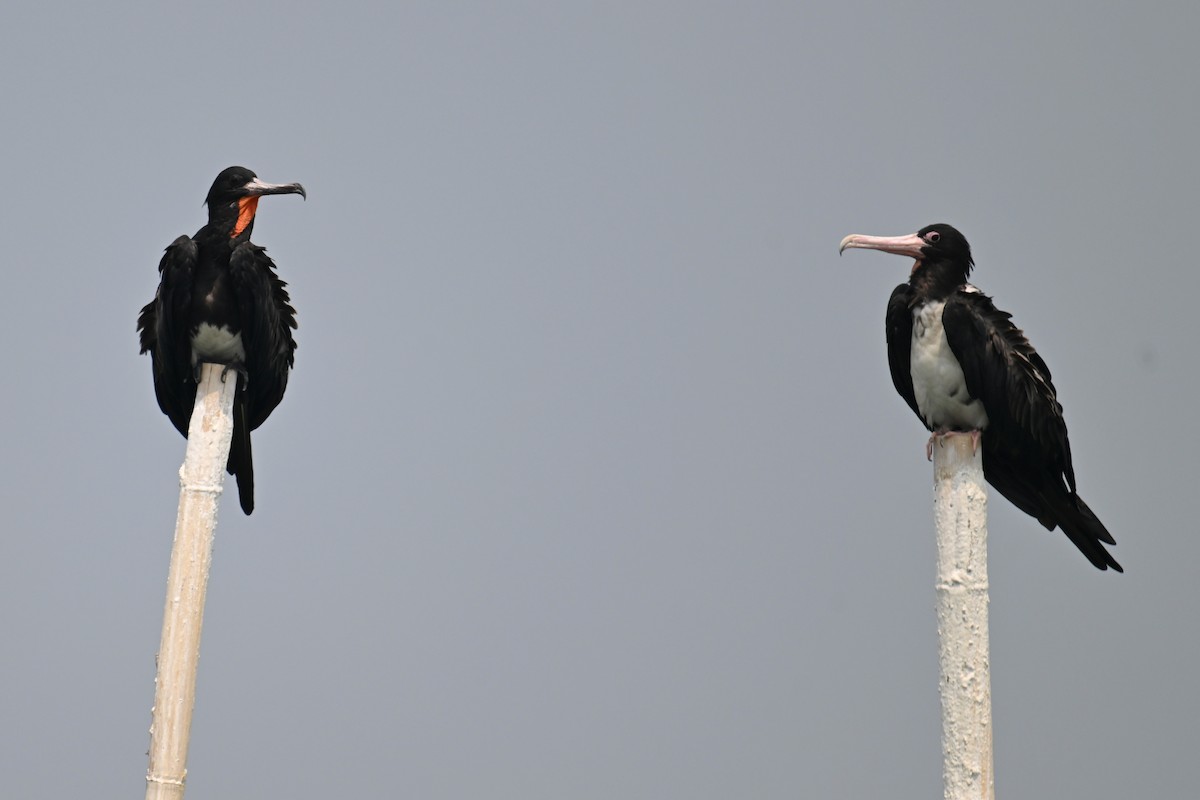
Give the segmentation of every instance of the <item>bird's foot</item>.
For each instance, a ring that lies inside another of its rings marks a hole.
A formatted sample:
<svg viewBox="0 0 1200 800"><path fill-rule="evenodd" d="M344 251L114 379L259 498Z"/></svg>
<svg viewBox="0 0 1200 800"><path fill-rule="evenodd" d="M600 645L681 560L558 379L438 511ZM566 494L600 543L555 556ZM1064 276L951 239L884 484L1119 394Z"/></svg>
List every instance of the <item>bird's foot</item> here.
<svg viewBox="0 0 1200 800"><path fill-rule="evenodd" d="M228 372L233 371L242 377L243 388L248 384L249 376L248 370L245 365L239 362L231 362L224 367L221 373L221 382L225 383Z"/></svg>
<svg viewBox="0 0 1200 800"><path fill-rule="evenodd" d="M926 442L925 450L927 461L932 461L933 449L935 442L941 437L945 436L945 431L934 431Z"/></svg>
<svg viewBox="0 0 1200 800"><path fill-rule="evenodd" d="M942 430L933 432L926 444L926 450L927 460L932 461L932 455L935 442L941 444L943 439L958 435L967 435L971 437L972 451L973 455L978 452L981 442L981 430L964 431Z"/></svg>

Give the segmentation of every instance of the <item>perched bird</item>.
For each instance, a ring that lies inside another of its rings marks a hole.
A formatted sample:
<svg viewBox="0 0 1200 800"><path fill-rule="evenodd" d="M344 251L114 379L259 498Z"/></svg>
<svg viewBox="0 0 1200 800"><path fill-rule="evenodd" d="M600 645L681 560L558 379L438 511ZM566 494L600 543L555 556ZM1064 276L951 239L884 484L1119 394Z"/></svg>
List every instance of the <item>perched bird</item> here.
<svg viewBox="0 0 1200 800"><path fill-rule="evenodd" d="M934 224L910 235L891 237L852 235L843 238L840 249L867 248L915 258L909 281L893 290L886 312L886 337L891 377L898 392L933 434L926 455L937 437L950 432L971 432L982 443L984 476L995 489L1049 530L1060 526L1074 545L1100 570L1124 571L1103 545L1115 545L1114 538L1077 493L1067 429L1049 369L1019 328L967 279L974 264L968 242L958 230L947 224Z"/></svg>
<svg viewBox="0 0 1200 800"><path fill-rule="evenodd" d="M276 274L275 265L263 248L249 241L259 200L262 195L294 193L307 197L301 184L269 184L259 180L252 170L230 166L217 176L207 196L208 222L192 237L180 236L167 248L159 266L160 282L154 299L143 307L137 322L142 353L151 353L154 388L160 408L186 438L196 395L200 365L204 362L226 364L223 380L231 369L242 376L235 394L233 435L227 470L237 478L240 505L247 515L254 511L253 474L250 432L261 425L283 398L296 347L292 332L297 325L285 283Z"/></svg>

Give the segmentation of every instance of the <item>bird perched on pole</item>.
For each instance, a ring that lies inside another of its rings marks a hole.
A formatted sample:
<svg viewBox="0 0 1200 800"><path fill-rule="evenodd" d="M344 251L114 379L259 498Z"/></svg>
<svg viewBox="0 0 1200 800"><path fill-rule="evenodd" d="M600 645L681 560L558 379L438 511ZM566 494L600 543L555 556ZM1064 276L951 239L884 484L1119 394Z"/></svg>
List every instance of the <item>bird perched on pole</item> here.
<svg viewBox="0 0 1200 800"><path fill-rule="evenodd" d="M208 221L193 237L180 236L167 248L159 266L160 282L154 299L142 308L137 324L142 352L151 354L154 385L159 407L186 438L195 400L200 365L205 362L222 364L241 375L234 402L234 428L227 470L236 477L241 508L248 516L254 509L254 487L250 432L261 425L283 398L296 347L292 332L297 325L286 287L264 249L250 241L259 199L265 195L295 193L307 198L300 183L268 184L244 167L230 167L219 173L207 195Z"/></svg>
<svg viewBox="0 0 1200 800"><path fill-rule="evenodd" d="M984 476L996 490L1051 531L1058 526L1096 568L1124 571L1103 545L1115 545L1114 538L1078 494L1065 421L1047 365L1007 313L997 309L990 298L966 281L974 263L966 237L950 225L935 223L909 235L893 237L850 235L842 239L840 253L849 248L874 249L915 258L909 281L895 288L887 305L886 334L889 364L894 387L932 433L927 455L938 436L953 432L969 432L982 442Z"/></svg>

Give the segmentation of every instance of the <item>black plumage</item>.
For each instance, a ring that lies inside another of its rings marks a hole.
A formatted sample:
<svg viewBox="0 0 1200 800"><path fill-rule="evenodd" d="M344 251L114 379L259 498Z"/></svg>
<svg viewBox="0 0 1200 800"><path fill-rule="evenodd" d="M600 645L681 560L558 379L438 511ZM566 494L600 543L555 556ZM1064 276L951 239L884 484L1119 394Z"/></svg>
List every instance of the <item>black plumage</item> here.
<svg viewBox="0 0 1200 800"><path fill-rule="evenodd" d="M914 257L910 281L895 288L888 303L885 323L890 371L897 391L934 435L954 431L981 430L984 476L996 490L1051 531L1059 526L1096 568L1124 571L1103 545L1115 545L1114 538L1078 494L1066 425L1049 368L1008 314L996 308L991 299L966 281L974 262L966 239L953 226L938 224L925 227L916 234L898 237L848 236L842 241L842 250L856 246Z"/></svg>
<svg viewBox="0 0 1200 800"><path fill-rule="evenodd" d="M251 170L232 166L218 174L206 198L209 220L193 237L180 236L167 248L159 266L160 282L154 299L142 308L137 324L142 352L151 354L154 385L159 407L185 437L196 397L199 364L206 362L224 364L241 375L234 402L234 429L227 469L236 477L242 510L249 515L254 509L254 485L250 432L261 425L283 398L296 347L292 332L297 325L287 290L266 250L250 241L259 197L269 194L306 193L300 184L270 184L260 181Z"/></svg>

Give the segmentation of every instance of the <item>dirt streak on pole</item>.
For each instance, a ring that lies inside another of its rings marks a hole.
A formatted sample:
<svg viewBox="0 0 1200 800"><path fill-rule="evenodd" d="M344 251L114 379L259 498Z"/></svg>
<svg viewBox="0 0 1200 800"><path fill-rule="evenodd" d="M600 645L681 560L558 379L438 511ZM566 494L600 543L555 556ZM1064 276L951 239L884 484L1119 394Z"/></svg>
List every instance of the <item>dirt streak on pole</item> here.
<svg viewBox="0 0 1200 800"><path fill-rule="evenodd" d="M982 469L982 450L973 447L971 435L963 434L940 438L934 449L934 507L937 541L937 616L939 636L940 689L943 716L944 796L947 800L994 800L994 787L988 620L987 532L986 526L987 492Z"/></svg>
<svg viewBox="0 0 1200 800"><path fill-rule="evenodd" d="M181 491L174 544L170 564L161 641L158 653L155 697L152 718L146 800L180 800L184 796L188 745L193 709L205 597L211 562L214 530L232 434L232 407L238 375L231 370L223 383L221 365L203 364L196 402L190 422L185 460L180 472Z"/></svg>

